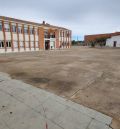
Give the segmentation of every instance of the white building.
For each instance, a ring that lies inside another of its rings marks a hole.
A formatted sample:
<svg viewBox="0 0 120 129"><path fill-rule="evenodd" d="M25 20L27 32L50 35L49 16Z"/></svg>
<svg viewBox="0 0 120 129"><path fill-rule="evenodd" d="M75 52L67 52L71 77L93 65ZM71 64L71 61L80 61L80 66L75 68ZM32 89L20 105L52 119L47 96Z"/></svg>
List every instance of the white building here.
<svg viewBox="0 0 120 129"><path fill-rule="evenodd" d="M118 36L112 36L112 37L107 39L106 42L106 46L113 47L120 47L120 35L116 35Z"/></svg>

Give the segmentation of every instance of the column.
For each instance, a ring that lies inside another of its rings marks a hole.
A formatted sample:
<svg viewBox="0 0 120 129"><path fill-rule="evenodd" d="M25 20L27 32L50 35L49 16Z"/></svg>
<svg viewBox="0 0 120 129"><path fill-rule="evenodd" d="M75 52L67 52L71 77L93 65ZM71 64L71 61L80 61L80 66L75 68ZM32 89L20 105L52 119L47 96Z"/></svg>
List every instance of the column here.
<svg viewBox="0 0 120 129"><path fill-rule="evenodd" d="M31 51L31 45L30 32L30 26L28 26L28 30L29 42L29 48Z"/></svg>
<svg viewBox="0 0 120 129"><path fill-rule="evenodd" d="M6 41L6 37L4 24L4 20L2 20L2 26L4 39L4 43L5 53L7 50Z"/></svg>
<svg viewBox="0 0 120 129"><path fill-rule="evenodd" d="M45 49L44 44L44 28L43 27L39 27L39 31L38 35L39 39L39 49Z"/></svg>
<svg viewBox="0 0 120 129"><path fill-rule="evenodd" d="M24 48L24 50L26 50L25 37L24 29L24 25L22 25L23 38Z"/></svg>
<svg viewBox="0 0 120 129"><path fill-rule="evenodd" d="M10 23L10 27L11 39L11 46L13 52L14 50L13 38L12 25L11 21Z"/></svg>
<svg viewBox="0 0 120 129"><path fill-rule="evenodd" d="M20 51L20 43L19 36L18 27L18 23L16 23L16 27L17 35L18 47L18 51Z"/></svg>
<svg viewBox="0 0 120 129"><path fill-rule="evenodd" d="M59 48L59 30L58 28L55 32L56 44L56 48Z"/></svg>
<svg viewBox="0 0 120 129"><path fill-rule="evenodd" d="M33 27L33 31L34 37L34 50L36 50L36 42L35 31L35 27Z"/></svg>

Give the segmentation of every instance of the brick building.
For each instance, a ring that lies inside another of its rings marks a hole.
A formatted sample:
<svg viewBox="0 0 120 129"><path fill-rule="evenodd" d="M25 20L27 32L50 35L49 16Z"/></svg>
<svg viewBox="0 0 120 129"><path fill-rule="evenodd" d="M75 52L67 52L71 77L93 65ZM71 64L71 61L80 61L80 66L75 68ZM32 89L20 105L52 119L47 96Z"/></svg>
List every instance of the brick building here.
<svg viewBox="0 0 120 129"><path fill-rule="evenodd" d="M85 35L84 37L84 41L87 46L91 40L92 41L93 41L97 39L98 38L104 38L102 37L108 38L112 38L110 37L120 35L120 32L114 32L116 33L111 33L101 34L89 35Z"/></svg>
<svg viewBox="0 0 120 129"><path fill-rule="evenodd" d="M28 21L21 20L7 17L1 16L0 17L0 53L9 52L13 52L32 51L36 51L42 49L46 50L50 49L65 48L70 48L71 44L71 30L61 27L55 26L48 24L46 24L43 20L43 23L41 24Z"/></svg>

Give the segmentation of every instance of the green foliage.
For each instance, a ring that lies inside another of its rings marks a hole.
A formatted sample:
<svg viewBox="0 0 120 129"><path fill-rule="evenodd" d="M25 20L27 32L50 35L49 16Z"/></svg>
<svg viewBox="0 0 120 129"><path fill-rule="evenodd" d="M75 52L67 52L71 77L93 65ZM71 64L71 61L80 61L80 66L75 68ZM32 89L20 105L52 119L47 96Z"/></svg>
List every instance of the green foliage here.
<svg viewBox="0 0 120 129"><path fill-rule="evenodd" d="M95 41L89 41L91 47L95 47L96 43Z"/></svg>
<svg viewBox="0 0 120 129"><path fill-rule="evenodd" d="M101 46L101 47L106 45L106 41L108 37L99 37L101 38L96 38L95 41L97 44Z"/></svg>
<svg viewBox="0 0 120 129"><path fill-rule="evenodd" d="M89 41L91 47L95 47L97 45L101 47L105 46L106 45L106 41L108 37L102 37L98 38L94 39L96 40Z"/></svg>
<svg viewBox="0 0 120 129"><path fill-rule="evenodd" d="M84 45L84 41L77 41L73 40L72 43L72 45L79 46L81 45L82 47Z"/></svg>

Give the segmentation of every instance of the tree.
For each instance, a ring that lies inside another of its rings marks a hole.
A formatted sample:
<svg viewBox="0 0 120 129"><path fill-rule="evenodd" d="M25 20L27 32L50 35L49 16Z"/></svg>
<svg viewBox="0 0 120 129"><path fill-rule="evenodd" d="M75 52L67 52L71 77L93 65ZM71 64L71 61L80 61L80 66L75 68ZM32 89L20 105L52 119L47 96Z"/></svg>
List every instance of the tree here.
<svg viewBox="0 0 120 129"><path fill-rule="evenodd" d="M96 43L96 42L92 40L90 41L89 42L91 47L95 47Z"/></svg>
<svg viewBox="0 0 120 129"><path fill-rule="evenodd" d="M101 38L96 38L95 40L96 44L100 45L102 47L106 45L106 41L108 37L99 37Z"/></svg>

